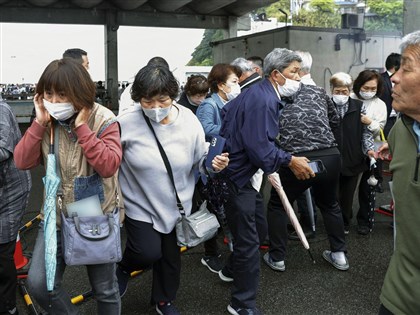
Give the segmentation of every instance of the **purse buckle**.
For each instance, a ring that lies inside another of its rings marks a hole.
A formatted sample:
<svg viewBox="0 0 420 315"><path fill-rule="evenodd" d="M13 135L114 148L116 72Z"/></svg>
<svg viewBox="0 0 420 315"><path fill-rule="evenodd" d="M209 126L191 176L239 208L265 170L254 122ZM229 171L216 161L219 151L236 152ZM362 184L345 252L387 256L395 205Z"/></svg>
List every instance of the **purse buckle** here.
<svg viewBox="0 0 420 315"><path fill-rule="evenodd" d="M100 235L101 233L101 229L100 225L96 224L92 224L91 227L92 228L88 231L93 235Z"/></svg>

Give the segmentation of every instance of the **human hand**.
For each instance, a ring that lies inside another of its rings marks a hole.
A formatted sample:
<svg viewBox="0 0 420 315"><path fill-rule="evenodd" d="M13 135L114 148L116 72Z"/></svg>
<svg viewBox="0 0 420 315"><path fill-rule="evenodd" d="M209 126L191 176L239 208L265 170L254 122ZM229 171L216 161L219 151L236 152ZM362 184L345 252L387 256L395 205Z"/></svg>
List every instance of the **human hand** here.
<svg viewBox="0 0 420 315"><path fill-rule="evenodd" d="M365 125L370 125L372 123L372 119L370 119L367 115L361 114L361 122Z"/></svg>
<svg viewBox="0 0 420 315"><path fill-rule="evenodd" d="M229 162L228 153L226 152L220 155L216 155L212 161L212 167L214 171L219 172L226 168Z"/></svg>
<svg viewBox="0 0 420 315"><path fill-rule="evenodd" d="M311 179L309 178L315 177L315 174L311 168L308 163L310 161L305 157L298 157L292 156L292 158L288 166L294 174L295 175L297 179L302 180Z"/></svg>
<svg viewBox="0 0 420 315"><path fill-rule="evenodd" d="M373 150L369 150L367 153L368 157L371 158L375 158L376 160L377 156L377 153Z"/></svg>
<svg viewBox="0 0 420 315"><path fill-rule="evenodd" d="M51 116L50 115L46 109L43 102L43 95L41 94L36 94L34 97L34 104L36 116L36 120L40 125L45 127L51 120Z"/></svg>
<svg viewBox="0 0 420 315"><path fill-rule="evenodd" d="M91 112L91 110L85 107L78 113L78 114L75 121L75 126L76 128L83 124L87 123L88 120Z"/></svg>
<svg viewBox="0 0 420 315"><path fill-rule="evenodd" d="M385 160L389 160L390 158L389 145L386 141L378 150L378 152L377 154L380 159Z"/></svg>

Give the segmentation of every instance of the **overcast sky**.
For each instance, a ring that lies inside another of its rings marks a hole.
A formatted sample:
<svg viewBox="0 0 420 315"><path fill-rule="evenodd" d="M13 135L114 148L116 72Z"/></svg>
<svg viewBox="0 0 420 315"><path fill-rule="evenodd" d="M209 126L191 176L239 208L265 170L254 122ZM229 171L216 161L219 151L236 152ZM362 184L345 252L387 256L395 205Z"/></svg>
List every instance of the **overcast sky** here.
<svg viewBox="0 0 420 315"><path fill-rule="evenodd" d="M0 83L29 83L36 82L49 62L55 59L61 58L63 52L68 48L81 48L87 51L90 62L90 73L94 81L105 80L104 35L104 26L82 25L28 24L0 23ZM120 26L118 33L118 64L119 70L118 77L119 81L131 80L140 68L144 66L151 57L156 56L164 57L169 63L171 70L182 67L191 59L191 54L201 41L204 30L200 29L129 27Z"/></svg>

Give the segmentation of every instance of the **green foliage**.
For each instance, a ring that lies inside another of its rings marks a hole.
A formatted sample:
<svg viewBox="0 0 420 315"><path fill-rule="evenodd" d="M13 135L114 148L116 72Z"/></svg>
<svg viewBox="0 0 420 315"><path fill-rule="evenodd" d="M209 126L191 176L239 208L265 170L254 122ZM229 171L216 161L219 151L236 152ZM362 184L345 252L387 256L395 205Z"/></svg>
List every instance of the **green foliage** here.
<svg viewBox="0 0 420 315"><path fill-rule="evenodd" d="M290 15L290 1L288 0L281 0L276 2L269 6L256 10L257 14L265 12L268 18L275 18L280 22L286 22L286 17L280 10L280 9L287 13L289 17Z"/></svg>
<svg viewBox="0 0 420 315"><path fill-rule="evenodd" d="M341 17L333 0L311 0L309 10L301 9L298 14L293 17L293 25L300 26L314 27L331 28L339 28L341 23Z"/></svg>
<svg viewBox="0 0 420 315"><path fill-rule="evenodd" d="M316 11L320 11L324 13L335 13L337 8L337 7L334 2L334 0L311 0L310 5L310 7L314 9Z"/></svg>
<svg viewBox="0 0 420 315"><path fill-rule="evenodd" d="M341 23L341 16L337 13L328 13L320 11L308 11L304 9L300 9L299 14L293 17L293 25L298 26L316 27L329 28L339 28Z"/></svg>
<svg viewBox="0 0 420 315"><path fill-rule="evenodd" d="M192 59L188 62L187 66L213 66L213 59L212 50L210 46L210 42L214 41L223 40L223 30L208 29L204 31L203 39L192 54Z"/></svg>
<svg viewBox="0 0 420 315"><path fill-rule="evenodd" d="M396 31L402 31L403 27L403 0L368 0L367 5L369 9L369 13L373 13L377 15L376 17L371 17L365 20L364 26L366 30Z"/></svg>

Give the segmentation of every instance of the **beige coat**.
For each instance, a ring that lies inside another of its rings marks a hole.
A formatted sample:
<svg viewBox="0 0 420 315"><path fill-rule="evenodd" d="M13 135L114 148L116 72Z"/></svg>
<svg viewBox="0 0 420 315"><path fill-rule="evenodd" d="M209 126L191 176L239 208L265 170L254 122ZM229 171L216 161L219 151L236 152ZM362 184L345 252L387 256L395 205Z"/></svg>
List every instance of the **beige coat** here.
<svg viewBox="0 0 420 315"><path fill-rule="evenodd" d="M94 169L87 161L78 142L71 140L67 131L61 125L59 128L59 156L61 184L63 194L61 207L57 202L57 227L61 227L61 210L67 216L66 204L71 203L75 201L74 190L74 182L75 178L89 176L95 173ZM118 171L112 177L106 178L101 178L104 195L104 201L100 204L104 213L112 212L117 207L122 207L121 196L118 181ZM88 121L88 127L98 135L108 126L115 121L115 115L108 109L100 105L95 103ZM50 128L48 128L42 140L42 152L44 161L47 161L47 156L49 151L50 139ZM43 206L40 214L43 216Z"/></svg>

